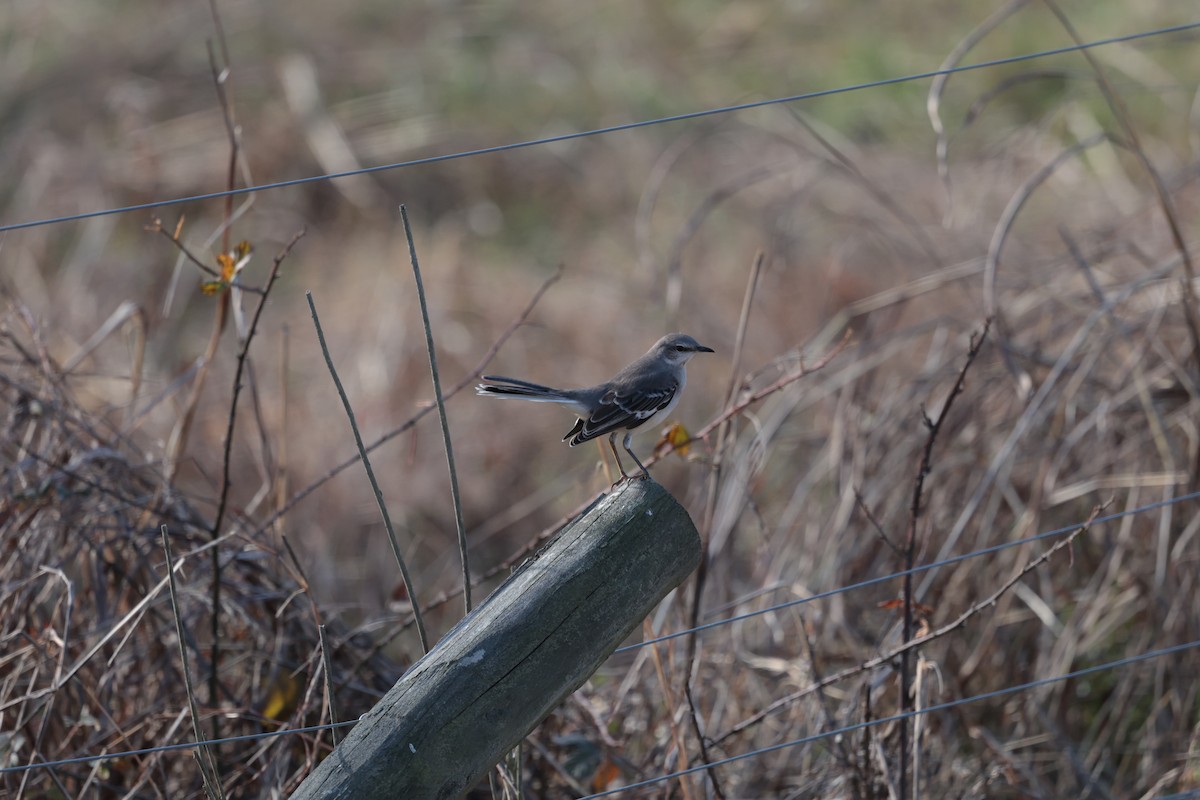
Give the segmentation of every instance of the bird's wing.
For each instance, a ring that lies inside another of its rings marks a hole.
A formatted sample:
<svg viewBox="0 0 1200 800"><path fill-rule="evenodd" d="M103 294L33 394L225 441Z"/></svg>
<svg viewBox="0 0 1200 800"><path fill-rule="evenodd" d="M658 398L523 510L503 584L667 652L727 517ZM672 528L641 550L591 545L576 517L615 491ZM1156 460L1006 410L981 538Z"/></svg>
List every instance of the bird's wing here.
<svg viewBox="0 0 1200 800"><path fill-rule="evenodd" d="M636 428L670 405L679 388L678 382L672 381L654 390L632 392L625 388L612 388L602 396L597 407L588 418L580 420L565 438L572 446L617 430Z"/></svg>

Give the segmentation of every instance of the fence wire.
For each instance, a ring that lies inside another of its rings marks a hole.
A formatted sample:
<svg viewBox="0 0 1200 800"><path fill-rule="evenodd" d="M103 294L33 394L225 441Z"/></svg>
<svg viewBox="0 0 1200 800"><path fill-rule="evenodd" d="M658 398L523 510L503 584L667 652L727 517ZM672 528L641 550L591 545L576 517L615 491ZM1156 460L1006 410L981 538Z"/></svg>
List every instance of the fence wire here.
<svg viewBox="0 0 1200 800"><path fill-rule="evenodd" d="M617 649L614 654L632 651L638 648L825 598L984 555L1070 533L1086 524L1092 526L1200 498L1200 491L1178 497L1148 504L1021 539L1003 543L908 570L870 579L730 618L683 630ZM870 725L900 720L916 714L927 713L981 700L1161 656L1200 646L1199 641L1154 651L1065 674L866 723L862 723L765 748L656 778L606 793L592 796L596 797L690 774L707 768L853 731ZM0 768L0 775L136 756L244 741L250 741L290 734L311 733L354 725L358 720L354 720L192 742L184 742L141 749L82 756L46 762L38 762Z"/></svg>
<svg viewBox="0 0 1200 800"><path fill-rule="evenodd" d="M852 724L816 734L750 751L606 791L585 796L582 800L605 797L671 780L735 762L884 724L888 724L923 715L949 710L959 706L1030 690L1051 684L1150 660L1200 647L1200 640L1163 648L1050 677L1037 680L886 717Z"/></svg>
<svg viewBox="0 0 1200 800"><path fill-rule="evenodd" d="M593 800L675 779L732 763L877 726L944 711L985 700L1022 692L1108 670L1115 669L1199 648L1200 640L1162 648L1089 667L903 713L848 725L691 767L599 793L588 795L580 800ZM254 740L289 734L308 733L358 724L356 720L187 743L180 743L136 750L0 768L0 774L5 774L134 756L187 749L230 742ZM1182 798L1195 796L1195 792L1186 792L1171 797Z"/></svg>
<svg viewBox="0 0 1200 800"><path fill-rule="evenodd" d="M190 742L183 742L140 749L75 757L45 762L39 762L0 768L0 775L79 764L100 762L164 752L179 751L234 742L252 741L292 734L312 733L355 725L358 720L340 722L293 728Z"/></svg>
<svg viewBox="0 0 1200 800"><path fill-rule="evenodd" d="M361 168L202 194L16 223L0 225L0 233L9 231L235 196L347 177L431 164L464 158L498 153L671 123L691 120L782 104L802 101L1016 63L1192 30L1200 28L1200 20L1156 29L1111 37L1013 56L804 93L706 109L575 132Z"/></svg>

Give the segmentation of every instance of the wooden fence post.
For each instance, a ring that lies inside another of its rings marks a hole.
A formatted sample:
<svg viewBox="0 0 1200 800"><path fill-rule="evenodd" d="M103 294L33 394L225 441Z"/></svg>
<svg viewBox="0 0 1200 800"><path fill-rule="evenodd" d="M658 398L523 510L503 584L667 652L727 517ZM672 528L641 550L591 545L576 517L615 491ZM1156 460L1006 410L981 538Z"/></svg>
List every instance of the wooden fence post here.
<svg viewBox="0 0 1200 800"><path fill-rule="evenodd" d="M657 483L647 480L625 481L568 526L438 642L430 652L415 664L299 787L292 800L457 798L467 792L513 747L602 664L665 595L697 567L701 552L699 537L687 512Z"/></svg>

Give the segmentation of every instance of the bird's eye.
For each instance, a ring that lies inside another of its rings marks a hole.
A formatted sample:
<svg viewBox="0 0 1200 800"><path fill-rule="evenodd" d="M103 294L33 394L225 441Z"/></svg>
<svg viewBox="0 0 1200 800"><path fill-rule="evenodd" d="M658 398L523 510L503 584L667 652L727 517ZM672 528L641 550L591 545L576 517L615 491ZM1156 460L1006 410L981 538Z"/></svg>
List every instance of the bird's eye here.
<svg viewBox="0 0 1200 800"><path fill-rule="evenodd" d="M681 345L677 345L673 348L678 352L683 352L687 349L683 346Z"/></svg>

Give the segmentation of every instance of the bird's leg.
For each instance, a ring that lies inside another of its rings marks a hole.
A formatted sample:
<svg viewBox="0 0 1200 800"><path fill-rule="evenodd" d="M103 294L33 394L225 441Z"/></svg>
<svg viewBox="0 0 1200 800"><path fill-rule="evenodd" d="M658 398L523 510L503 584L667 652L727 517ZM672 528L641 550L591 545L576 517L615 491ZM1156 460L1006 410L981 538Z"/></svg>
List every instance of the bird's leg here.
<svg viewBox="0 0 1200 800"><path fill-rule="evenodd" d="M622 480L629 479L630 477L626 472L620 459L615 443L616 432L612 432L609 437L610 448L611 448L619 470L622 476Z"/></svg>
<svg viewBox="0 0 1200 800"><path fill-rule="evenodd" d="M649 472L639 459L631 448L632 433L626 433L623 441L623 445L626 450L633 459L642 472L642 478L649 480L650 476Z"/></svg>

